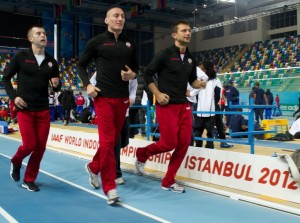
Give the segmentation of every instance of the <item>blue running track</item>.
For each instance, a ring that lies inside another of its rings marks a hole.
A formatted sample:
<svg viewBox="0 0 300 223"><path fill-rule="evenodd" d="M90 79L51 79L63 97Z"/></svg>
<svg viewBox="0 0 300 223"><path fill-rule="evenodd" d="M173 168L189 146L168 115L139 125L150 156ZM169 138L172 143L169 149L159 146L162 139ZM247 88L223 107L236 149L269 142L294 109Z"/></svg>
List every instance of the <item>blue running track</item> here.
<svg viewBox="0 0 300 223"><path fill-rule="evenodd" d="M300 216L295 215L228 198L199 190L188 188L186 194L178 194L161 190L159 181L129 173L124 173L125 185L118 186L118 190L123 202L121 206L108 206L102 191L91 189L84 168L85 160L53 151L47 150L42 161L40 172L36 182L40 186L41 192L30 192L21 187L21 181L17 183L13 182L9 176L10 160L21 142L0 136L0 222L13 222L12 218L21 223L31 223L35 222L42 223L62 223L103 222L146 223L151 222L198 223L251 223L258 222L287 223L300 223ZM21 171L21 180L22 178L27 160L24 160L24 165Z"/></svg>

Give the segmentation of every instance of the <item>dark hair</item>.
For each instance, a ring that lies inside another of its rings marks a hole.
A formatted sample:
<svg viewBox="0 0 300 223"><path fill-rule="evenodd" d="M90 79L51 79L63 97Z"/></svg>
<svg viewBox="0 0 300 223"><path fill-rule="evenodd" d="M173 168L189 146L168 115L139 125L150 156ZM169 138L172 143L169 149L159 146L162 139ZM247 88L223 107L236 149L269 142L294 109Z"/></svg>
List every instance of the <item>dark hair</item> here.
<svg viewBox="0 0 300 223"><path fill-rule="evenodd" d="M106 16L107 18L107 13L111 10L115 8L121 9L124 13L123 7L122 9L120 6L112 6L110 7L106 10L105 18Z"/></svg>
<svg viewBox="0 0 300 223"><path fill-rule="evenodd" d="M207 60L203 62L203 66L205 70L205 73L208 75L209 79L215 79L216 77L216 71L215 71L213 62L209 60Z"/></svg>
<svg viewBox="0 0 300 223"><path fill-rule="evenodd" d="M42 24L33 24L35 25L31 25L28 29L27 32L27 36L29 36L31 31L32 31L33 28L44 28Z"/></svg>
<svg viewBox="0 0 300 223"><path fill-rule="evenodd" d="M172 24L171 29L172 27L172 33L176 33L178 29L178 25L182 24L190 26L190 24L186 21L180 20L182 21L178 21Z"/></svg>
<svg viewBox="0 0 300 223"><path fill-rule="evenodd" d="M255 86L259 87L261 85L259 84L261 83L257 82L256 81Z"/></svg>

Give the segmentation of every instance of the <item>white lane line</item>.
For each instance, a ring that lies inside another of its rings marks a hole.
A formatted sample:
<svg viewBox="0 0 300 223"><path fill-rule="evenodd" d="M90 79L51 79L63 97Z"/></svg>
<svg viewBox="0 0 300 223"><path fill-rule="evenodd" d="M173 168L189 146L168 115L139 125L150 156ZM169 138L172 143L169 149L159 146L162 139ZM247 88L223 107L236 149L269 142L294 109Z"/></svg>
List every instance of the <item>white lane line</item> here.
<svg viewBox="0 0 300 223"><path fill-rule="evenodd" d="M214 194L216 194L230 198L230 199L242 201L251 203L275 210L288 213L290 214L294 214L300 216L300 209L281 204L274 202L267 201L262 199L240 194L239 193L229 192L225 190L213 188L208 186L205 186L185 181L179 181L179 183L188 187L207 192ZM157 179L161 179L161 176L157 174L153 173L149 173L144 176ZM129 168L123 168L125 171L134 174L133 170ZM64 153L57 149L47 146L50 150L55 150L53 151ZM83 156L79 156L79 158L85 159L89 159L87 157ZM97 196L103 196L105 200L106 199L104 195L101 195L97 194ZM4 138L11 139L10 137L4 136ZM20 141L21 140L15 139L12 140ZM3 154L2 155L4 156L9 158L9 157ZM122 205L122 206L126 207L126 204ZM73 154L68 154L73 156L75 155ZM93 193L94 192L89 190L89 191ZM2 136L4 135L0 135L0 137ZM76 154L75 157L77 157Z"/></svg>
<svg viewBox="0 0 300 223"><path fill-rule="evenodd" d="M1 207L0 208L0 215L1 215L10 223L17 223L19 222L15 219Z"/></svg>
<svg viewBox="0 0 300 223"><path fill-rule="evenodd" d="M107 200L107 197L104 195L98 193L76 184L62 178L52 174L46 171L40 169L40 173L41 172L45 174L58 180L68 184L84 191L99 197L105 200ZM135 212L153 219L163 223L170 223L170 222L157 216L151 214L136 208L121 202L121 203L117 204L119 205L130 210ZM2 153L0 153L2 156L10 159L11 157L6 155ZM27 164L23 162L23 165L27 166Z"/></svg>
<svg viewBox="0 0 300 223"><path fill-rule="evenodd" d="M39 171L47 175L65 183L89 193L99 197L105 200L107 200L107 197L94 191L88 189L84 187L71 182L60 177L58 177L46 171L42 170ZM163 223L170 223L170 222L157 216L150 214L139 209L135 208L131 206L121 202L121 203L117 204L123 207L148 217Z"/></svg>

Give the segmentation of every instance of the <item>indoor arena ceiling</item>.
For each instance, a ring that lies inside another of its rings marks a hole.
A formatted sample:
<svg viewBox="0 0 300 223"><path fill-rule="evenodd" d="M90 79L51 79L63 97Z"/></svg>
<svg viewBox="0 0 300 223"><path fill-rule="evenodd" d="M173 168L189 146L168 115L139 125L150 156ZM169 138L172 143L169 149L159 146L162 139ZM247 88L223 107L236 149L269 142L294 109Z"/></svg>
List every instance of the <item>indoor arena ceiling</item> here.
<svg viewBox="0 0 300 223"><path fill-rule="evenodd" d="M39 16L42 11L55 11L55 6L63 8L63 13L75 15L80 18L103 18L106 10L112 6L120 6L126 11L127 21L141 28L148 26L169 27L175 21L184 19L189 21L194 27L204 26L221 22L227 19L232 19L236 17L244 16L277 8L284 8L286 6L298 4L300 0L289 0L285 1L279 0L167 0L163 1L151 0L122 0L120 1L114 0L32 0L0 0L0 11L6 11L14 13L29 14ZM70 2L77 2L77 5L70 6Z"/></svg>

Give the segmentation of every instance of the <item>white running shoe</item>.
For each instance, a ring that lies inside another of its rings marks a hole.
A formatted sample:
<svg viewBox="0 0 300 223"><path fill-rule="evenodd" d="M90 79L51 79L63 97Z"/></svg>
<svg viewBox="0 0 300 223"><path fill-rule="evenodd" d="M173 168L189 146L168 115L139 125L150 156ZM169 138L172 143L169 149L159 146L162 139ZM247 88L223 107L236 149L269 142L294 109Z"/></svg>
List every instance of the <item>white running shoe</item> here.
<svg viewBox="0 0 300 223"><path fill-rule="evenodd" d="M89 182L91 186L95 189L99 189L99 186L98 175L95 174L91 172L90 167L89 169L89 165L88 162L85 166L86 173L88 174L89 178Z"/></svg>
<svg viewBox="0 0 300 223"><path fill-rule="evenodd" d="M122 177L118 177L120 178L115 179L115 183L118 185L122 185L126 183L125 182L123 178Z"/></svg>
<svg viewBox="0 0 300 223"><path fill-rule="evenodd" d="M169 187L166 187L162 186L163 191L164 190L166 190L169 191L167 190L177 193L185 193L185 191L184 187L180 186L176 183L175 183Z"/></svg>
<svg viewBox="0 0 300 223"><path fill-rule="evenodd" d="M113 190L109 190L107 194L107 202L109 205L113 205L117 203L118 202L120 202L120 198L119 197L116 189L111 189Z"/></svg>
<svg viewBox="0 0 300 223"><path fill-rule="evenodd" d="M145 168L145 163L139 162L141 161L136 160L135 164L138 176L139 175L144 175L145 173L144 166Z"/></svg>

